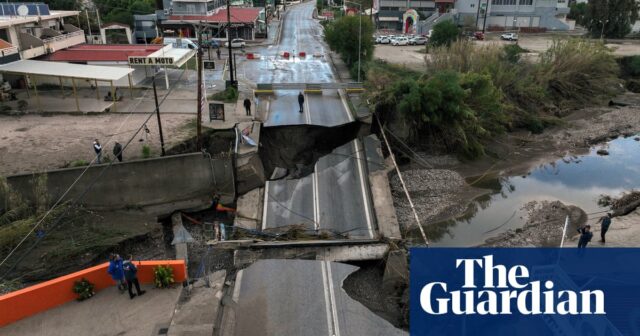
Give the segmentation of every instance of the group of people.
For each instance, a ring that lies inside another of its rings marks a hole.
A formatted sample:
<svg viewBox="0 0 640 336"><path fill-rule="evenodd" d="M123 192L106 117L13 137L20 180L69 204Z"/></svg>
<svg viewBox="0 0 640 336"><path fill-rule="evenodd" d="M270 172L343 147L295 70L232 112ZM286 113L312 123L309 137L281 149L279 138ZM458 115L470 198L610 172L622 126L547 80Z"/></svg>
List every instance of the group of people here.
<svg viewBox="0 0 640 336"><path fill-rule="evenodd" d="M95 139L93 143L93 147L96 154L96 161L99 165L101 163L102 155L102 146L99 141L98 139ZM114 156L118 159L119 163L123 161L123 155L122 157L123 148L121 144L120 143L116 141L113 148L113 152Z"/></svg>
<svg viewBox="0 0 640 336"><path fill-rule="evenodd" d="M134 263L131 255L128 260L123 260L120 255L111 253L109 257L109 266L107 270L108 273L116 283L118 289L122 294L127 289L131 300L136 297L144 295L147 291L141 290L137 275L137 268ZM133 293L133 287L134 285L137 293Z"/></svg>
<svg viewBox="0 0 640 336"><path fill-rule="evenodd" d="M592 240L593 236L590 225L584 225L586 226L576 229L580 235L578 244L578 248L586 248L587 244ZM598 222L601 223L601 238L600 243L605 244L606 242L605 236L611 224L612 220L612 214L607 212L607 215L601 218Z"/></svg>

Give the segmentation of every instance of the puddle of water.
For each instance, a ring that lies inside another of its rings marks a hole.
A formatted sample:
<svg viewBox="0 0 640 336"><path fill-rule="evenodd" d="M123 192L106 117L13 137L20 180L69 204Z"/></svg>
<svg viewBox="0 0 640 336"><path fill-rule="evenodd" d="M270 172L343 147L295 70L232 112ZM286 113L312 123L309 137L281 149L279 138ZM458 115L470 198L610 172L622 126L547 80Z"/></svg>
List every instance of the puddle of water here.
<svg viewBox="0 0 640 336"><path fill-rule="evenodd" d="M427 233L433 246L473 246L510 229L522 227L525 221L525 211L521 208L530 201L559 200L565 204L578 206L588 213L592 213L607 210L596 204L601 194L618 195L624 191L640 187L640 143L631 137L617 139L608 143L592 148L588 155L573 157L568 156L560 160L537 167L526 176L516 176L498 179L494 177L478 182L475 186L494 190L491 194L479 198L474 201L469 212L460 218L427 226ZM596 155L596 150L606 148L611 155L605 156Z"/></svg>

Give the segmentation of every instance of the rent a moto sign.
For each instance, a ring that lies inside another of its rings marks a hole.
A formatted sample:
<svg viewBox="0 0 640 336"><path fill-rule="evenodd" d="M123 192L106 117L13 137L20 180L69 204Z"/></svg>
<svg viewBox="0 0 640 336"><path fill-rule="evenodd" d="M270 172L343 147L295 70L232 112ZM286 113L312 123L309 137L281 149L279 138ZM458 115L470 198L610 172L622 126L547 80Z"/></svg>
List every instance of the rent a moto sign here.
<svg viewBox="0 0 640 336"><path fill-rule="evenodd" d="M465 249L415 248L410 251L411 256L410 271L410 335L640 335L640 249L534 249Z"/></svg>

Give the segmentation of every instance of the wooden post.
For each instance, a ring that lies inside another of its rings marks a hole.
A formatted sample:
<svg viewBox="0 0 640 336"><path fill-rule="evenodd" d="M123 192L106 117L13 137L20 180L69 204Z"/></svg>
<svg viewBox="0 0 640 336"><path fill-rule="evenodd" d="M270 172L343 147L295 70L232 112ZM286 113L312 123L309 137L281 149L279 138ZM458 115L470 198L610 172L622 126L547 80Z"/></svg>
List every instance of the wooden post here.
<svg viewBox="0 0 640 336"><path fill-rule="evenodd" d="M79 100L78 100L76 84L75 82L75 78L72 77L72 83L73 91L75 99L77 110L79 112L81 112L79 105Z"/></svg>
<svg viewBox="0 0 640 336"><path fill-rule="evenodd" d="M99 80L95 79L95 83L96 93L97 100L100 100L100 95L99 90L98 81Z"/></svg>
<svg viewBox="0 0 640 336"><path fill-rule="evenodd" d="M115 89L113 84L113 80L111 80L110 83L112 97L113 105L113 112L117 112L117 105L116 101L117 101Z"/></svg>
<svg viewBox="0 0 640 336"><path fill-rule="evenodd" d="M134 96L133 91L132 84L132 80L131 73L129 73L128 76L129 85L130 93L131 98L133 99Z"/></svg>
<svg viewBox="0 0 640 336"><path fill-rule="evenodd" d="M62 80L62 76L58 77L59 78L59 82L62 93L62 98L64 99L65 97L64 88Z"/></svg>
<svg viewBox="0 0 640 336"><path fill-rule="evenodd" d="M29 86L29 82L28 75L25 74L24 76L26 92L27 93L27 97L30 98Z"/></svg>
<svg viewBox="0 0 640 336"><path fill-rule="evenodd" d="M39 110L41 110L41 104L37 88L37 82L34 75L33 80L34 90L35 92L37 104Z"/></svg>

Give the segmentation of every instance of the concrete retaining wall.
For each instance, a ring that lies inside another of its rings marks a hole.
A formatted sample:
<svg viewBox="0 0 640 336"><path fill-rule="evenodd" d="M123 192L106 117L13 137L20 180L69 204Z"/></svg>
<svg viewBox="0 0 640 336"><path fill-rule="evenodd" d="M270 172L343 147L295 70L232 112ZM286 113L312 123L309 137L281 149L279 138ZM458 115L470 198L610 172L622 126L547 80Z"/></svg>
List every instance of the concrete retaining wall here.
<svg viewBox="0 0 640 336"><path fill-rule="evenodd" d="M231 158L225 159L215 158L211 160L200 153L192 153L158 158L117 163L108 168L108 164L91 166L64 199L72 200L82 196L80 203L89 208L102 210L128 208L150 208L157 213L179 209L201 208L210 205L215 194L221 195L223 202L233 198L235 194L234 174ZM77 179L86 167L79 167L45 172L48 176L48 191L52 203L62 196L67 188ZM28 200L33 200L33 189L32 182L38 173L9 176L7 180L13 189L19 192ZM82 192L92 184L94 186L83 196Z"/></svg>

